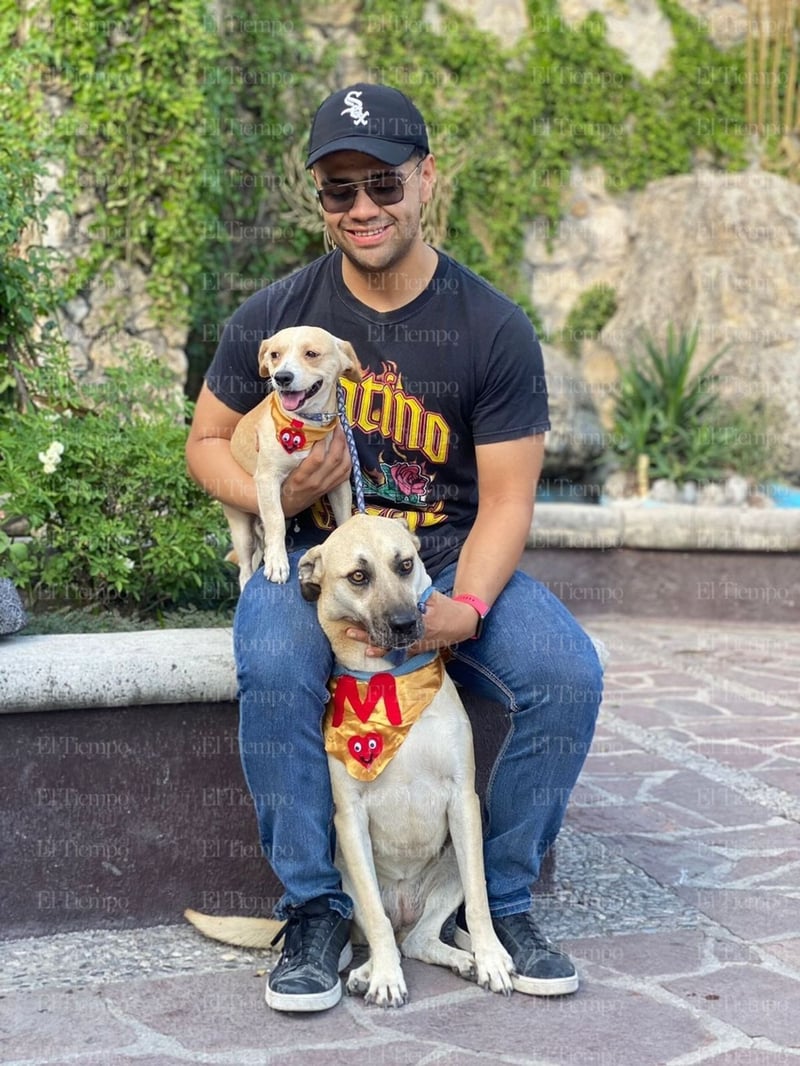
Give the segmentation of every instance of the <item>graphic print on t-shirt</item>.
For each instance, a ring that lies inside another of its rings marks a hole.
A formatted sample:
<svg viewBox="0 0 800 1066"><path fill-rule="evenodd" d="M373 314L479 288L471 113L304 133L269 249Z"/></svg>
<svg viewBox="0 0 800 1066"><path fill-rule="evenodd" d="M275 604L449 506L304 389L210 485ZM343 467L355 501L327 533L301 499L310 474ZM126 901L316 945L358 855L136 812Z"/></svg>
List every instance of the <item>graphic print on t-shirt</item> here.
<svg viewBox="0 0 800 1066"><path fill-rule="evenodd" d="M422 398L406 392L401 374L394 362L382 362L381 372L367 370L360 384L344 381L347 417L357 436L368 513L390 517L402 515L412 530L437 525L445 521L444 503L440 499L427 507L435 477L435 466L447 462L451 443L451 429L441 413L427 410ZM315 522L323 528L330 528L329 508L314 507Z"/></svg>

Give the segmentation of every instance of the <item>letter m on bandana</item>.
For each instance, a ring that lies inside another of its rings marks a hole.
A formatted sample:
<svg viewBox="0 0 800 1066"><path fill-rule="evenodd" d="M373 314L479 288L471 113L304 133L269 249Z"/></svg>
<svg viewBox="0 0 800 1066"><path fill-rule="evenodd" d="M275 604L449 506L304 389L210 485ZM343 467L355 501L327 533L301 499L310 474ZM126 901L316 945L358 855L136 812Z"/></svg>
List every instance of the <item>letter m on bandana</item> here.
<svg viewBox="0 0 800 1066"><path fill-rule="evenodd" d="M335 729L341 726L348 706L352 709L362 723L366 723L379 703L383 703L389 724L397 726L402 723L402 715L398 700L394 676L387 673L379 673L372 676L368 682L360 682L350 675L345 675L339 678L334 691L334 710L331 724Z"/></svg>

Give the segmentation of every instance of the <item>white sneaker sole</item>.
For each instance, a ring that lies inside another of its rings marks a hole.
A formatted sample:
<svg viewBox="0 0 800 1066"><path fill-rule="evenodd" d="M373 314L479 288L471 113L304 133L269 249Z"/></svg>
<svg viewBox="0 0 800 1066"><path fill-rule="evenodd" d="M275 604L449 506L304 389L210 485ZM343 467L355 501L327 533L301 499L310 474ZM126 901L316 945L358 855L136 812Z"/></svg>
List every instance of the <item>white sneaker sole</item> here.
<svg viewBox="0 0 800 1066"><path fill-rule="evenodd" d="M512 972L510 976L513 989L523 994L539 996L559 996L574 993L579 988L579 979L577 973L567 977L548 979L540 979L522 976ZM469 933L456 925L454 935L454 942L460 949L471 952L471 938Z"/></svg>
<svg viewBox="0 0 800 1066"><path fill-rule="evenodd" d="M280 993L271 989L268 977L265 993L265 1000L268 1006L274 1010L286 1012L315 1012L329 1009L337 1004L341 1000L343 992L341 980L337 980L336 984L330 989L319 993L295 994ZM349 940L341 950L337 969L341 971L349 965L353 956L352 947Z"/></svg>

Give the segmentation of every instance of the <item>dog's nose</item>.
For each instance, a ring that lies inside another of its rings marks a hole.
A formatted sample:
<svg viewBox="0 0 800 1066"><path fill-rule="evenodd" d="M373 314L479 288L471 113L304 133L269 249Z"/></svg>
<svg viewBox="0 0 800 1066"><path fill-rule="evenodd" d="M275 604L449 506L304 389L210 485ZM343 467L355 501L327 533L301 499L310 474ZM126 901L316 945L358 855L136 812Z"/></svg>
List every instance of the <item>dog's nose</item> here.
<svg viewBox="0 0 800 1066"><path fill-rule="evenodd" d="M273 375L273 380L280 388L285 389L291 385L293 381L293 372L286 370L282 371L279 371Z"/></svg>
<svg viewBox="0 0 800 1066"><path fill-rule="evenodd" d="M388 620L392 632L399 636L416 636L418 617L416 611L410 610L395 611L389 615Z"/></svg>

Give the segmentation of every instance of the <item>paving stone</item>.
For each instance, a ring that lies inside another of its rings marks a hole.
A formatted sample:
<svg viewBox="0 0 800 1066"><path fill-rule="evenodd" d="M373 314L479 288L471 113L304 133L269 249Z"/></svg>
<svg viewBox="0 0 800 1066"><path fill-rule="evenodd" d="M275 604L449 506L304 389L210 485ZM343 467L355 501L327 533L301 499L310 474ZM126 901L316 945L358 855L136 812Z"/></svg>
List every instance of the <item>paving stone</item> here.
<svg viewBox="0 0 800 1066"><path fill-rule="evenodd" d="M698 835L708 846L728 849L739 854L767 851L780 852L796 849L800 843L800 827L794 822L779 818L773 818L763 826L742 828L738 827L720 828L704 832Z"/></svg>
<svg viewBox="0 0 800 1066"><path fill-rule="evenodd" d="M729 860L719 855L702 839L697 837L674 839L661 839L647 835L625 837L615 836L610 837L630 860L661 884L669 886L685 884L691 884L697 880L704 884L707 878L716 883L725 873L730 864Z"/></svg>
<svg viewBox="0 0 800 1066"><path fill-rule="evenodd" d="M739 1049L727 1052L719 1056L703 1059L703 1066L797 1066L797 1056L782 1052L763 1049L749 1048L751 1049Z"/></svg>
<svg viewBox="0 0 800 1066"><path fill-rule="evenodd" d="M641 976L650 976L692 973L702 968L707 938L705 932L694 930L677 930L672 932L616 936L611 940L583 940L569 943L576 957L591 965L594 975L598 966L623 974Z"/></svg>
<svg viewBox="0 0 800 1066"><path fill-rule="evenodd" d="M739 965L724 967L713 973L666 982L665 987L688 1000L700 1000L704 1009L752 1037L766 1037L782 1047L800 1047L800 1031L797 1024L798 982L756 966Z"/></svg>
<svg viewBox="0 0 800 1066"><path fill-rule="evenodd" d="M628 747L613 752L598 751L593 744L592 749L584 766L583 775L598 779L606 775L616 775L620 774L641 776L647 774L674 770L674 765L662 757Z"/></svg>
<svg viewBox="0 0 800 1066"><path fill-rule="evenodd" d="M800 927L800 899L788 898L781 893L746 889L739 890L719 888L696 888L679 884L675 889L676 893L709 917L737 935L755 943L788 934L794 936Z"/></svg>
<svg viewBox="0 0 800 1066"><path fill-rule="evenodd" d="M610 804L600 807L576 807L574 814L575 825L585 832L618 837L622 834L669 834L685 828L700 829L709 827L709 819L684 808L671 809L653 804L636 803Z"/></svg>
<svg viewBox="0 0 800 1066"><path fill-rule="evenodd" d="M688 699L690 698L672 699L659 699L659 709L672 714L677 718L687 718L693 722L698 719L717 718L723 716L725 712L721 708L710 706L703 698Z"/></svg>
<svg viewBox="0 0 800 1066"><path fill-rule="evenodd" d="M666 802L683 807L688 811L711 822L722 825L757 824L764 819L764 808L730 788L692 771L681 771L666 780L655 784L648 798L651 803Z"/></svg>
<svg viewBox="0 0 800 1066"><path fill-rule="evenodd" d="M9 1062L47 1056L66 1056L92 1052L106 1052L118 1047L135 1043L136 1033L132 1026L109 1015L97 990L48 991L9 995L0 1001L0 1061Z"/></svg>
<svg viewBox="0 0 800 1066"><path fill-rule="evenodd" d="M280 1014L269 1010L264 1001L265 976L256 976L251 970L218 975L201 974L108 986L102 996L121 1013L143 1024L155 1033L169 1035L187 1049L210 1053L263 1046L265 1026L269 1020L270 1047L293 1047L302 1042L315 1043L325 1039L330 1030L330 1018L327 1011L314 1014ZM363 1038L364 1032L351 1015L336 1011L336 1039L347 1041Z"/></svg>
<svg viewBox="0 0 800 1066"><path fill-rule="evenodd" d="M800 779L800 766L780 768L767 767L756 769L751 772L769 786L782 789L791 793L797 793Z"/></svg>
<svg viewBox="0 0 800 1066"><path fill-rule="evenodd" d="M767 953L776 957L795 969L800 973L800 937L774 943L767 942L762 945L762 950Z"/></svg>
<svg viewBox="0 0 800 1066"><path fill-rule="evenodd" d="M758 887L782 887L794 889L800 887L800 851L792 851L782 854L779 858L774 855L750 855L736 862L731 868L728 879L731 886L742 887L738 882L756 878Z"/></svg>
<svg viewBox="0 0 800 1066"><path fill-rule="evenodd" d="M686 1011L652 1000L643 993L611 988L592 981L575 995L551 1000L514 994L508 1001L497 1002L494 998L478 1012L473 1002L442 1005L432 1011L423 1008L412 1015L399 1012L393 1020L393 1031L414 1032L445 1044L488 1055L500 1048L515 1055L528 1055L533 1062L540 1060L565 1066L641 1066L645 1063L662 1063L706 1046L713 1041L704 1026ZM635 1040L618 1038L622 1032L636 1035Z"/></svg>

